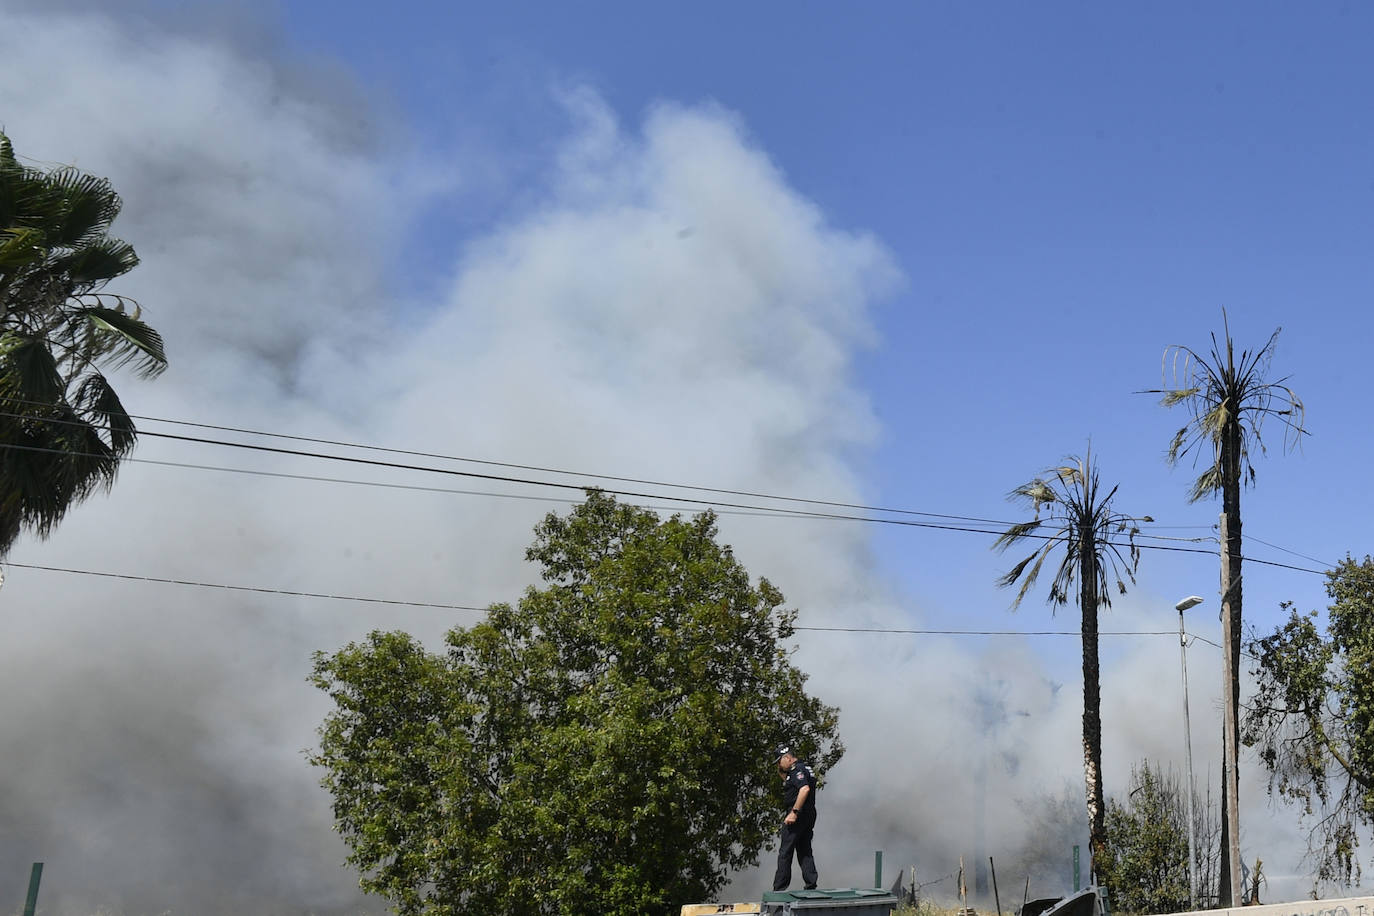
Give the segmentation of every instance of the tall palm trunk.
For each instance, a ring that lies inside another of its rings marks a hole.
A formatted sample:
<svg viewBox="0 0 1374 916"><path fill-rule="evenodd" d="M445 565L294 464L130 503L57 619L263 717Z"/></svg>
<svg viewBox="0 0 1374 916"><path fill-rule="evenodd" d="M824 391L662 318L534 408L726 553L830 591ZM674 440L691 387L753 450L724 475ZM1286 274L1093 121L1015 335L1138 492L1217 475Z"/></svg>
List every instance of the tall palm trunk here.
<svg viewBox="0 0 1374 916"><path fill-rule="evenodd" d="M1224 715L1230 719L1224 722L1221 806L1221 846L1219 896L1222 906L1239 904L1238 867L1232 867L1231 848L1238 841L1239 825L1238 798L1238 756L1239 668L1242 631L1242 538L1240 503L1241 481L1241 426L1233 404L1231 409L1220 439L1220 458L1225 536L1219 548L1224 555L1221 565L1222 625L1227 651L1224 690Z"/></svg>
<svg viewBox="0 0 1374 916"><path fill-rule="evenodd" d="M1170 465L1192 452L1198 458L1205 448L1211 459L1191 487L1190 502L1221 494L1223 505L1220 543L1224 669L1223 680L1223 744L1221 858L1224 863L1218 884L1221 906L1234 906L1240 893L1238 845L1238 725L1242 623L1240 490L1247 477L1253 483L1255 473L1250 458L1255 451L1263 452L1260 430L1264 418L1276 418L1285 428L1285 447L1293 447L1306 432L1304 404L1283 378L1273 381L1265 378L1280 330L1276 329L1261 349L1241 351L1238 359L1223 309L1224 338L1213 335L1209 354L1178 345L1165 349L1165 374L1172 358L1173 386L1157 390L1165 406L1187 405L1193 416L1175 435L1167 452Z"/></svg>
<svg viewBox="0 0 1374 916"><path fill-rule="evenodd" d="M1090 831L1090 871L1095 881L1099 867L1105 860L1106 847L1105 828L1105 806L1101 758L1100 670L1098 646L1098 577L1095 533L1091 526L1085 524L1080 529L1080 595L1084 690L1083 741L1085 788Z"/></svg>
<svg viewBox="0 0 1374 916"><path fill-rule="evenodd" d="M1089 455L1061 466L1011 492L1010 498L1030 504L1035 511L1035 520L1013 524L994 545L999 549L1027 538L1037 538L1039 546L997 581L1004 587L1021 582L1014 608L1035 582L1046 558L1062 547L1064 557L1055 574L1049 600L1052 606L1067 606L1075 592L1080 602L1084 693L1082 736L1086 803L1090 837L1090 874L1096 875L1107 860L1103 779L1098 615L1099 607L1111 607L1111 586L1106 574L1111 573L1119 593L1126 593L1126 580L1134 582L1140 551L1135 542L1138 521L1150 521L1149 516L1133 517L1112 510L1116 486L1101 497L1098 474ZM1114 539L1124 534L1127 544Z"/></svg>

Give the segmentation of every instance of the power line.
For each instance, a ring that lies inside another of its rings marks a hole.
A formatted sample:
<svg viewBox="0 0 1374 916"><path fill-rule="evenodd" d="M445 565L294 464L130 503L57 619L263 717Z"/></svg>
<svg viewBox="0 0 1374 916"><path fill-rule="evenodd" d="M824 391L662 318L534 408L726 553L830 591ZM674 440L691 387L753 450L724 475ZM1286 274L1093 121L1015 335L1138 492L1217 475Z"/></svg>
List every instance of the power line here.
<svg viewBox="0 0 1374 916"><path fill-rule="evenodd" d="M1203 543L1205 542L1218 543L1218 539L1213 536L1181 537L1150 534L1142 531L1135 535L1136 538L1149 538L1154 540L1158 540L1191 543Z"/></svg>
<svg viewBox="0 0 1374 916"><path fill-rule="evenodd" d="M270 453L337 461L368 466L435 473L444 475L570 490L586 490L584 485L484 473L447 468L437 468L349 456L343 456L254 444L163 434L167 438L198 443ZM853 521L937 530L945 530L999 536L1002 532L964 526L900 519L795 510L789 509L618 489L591 488L610 494L638 499L662 499L714 509L721 507L751 511L762 515L773 514L788 517ZM47 453L80 455L86 457L98 457L84 453L13 444L0 444L0 448ZM1250 562L1325 576L1325 570L1316 570L1250 557L1241 558ZM1154 544L1138 544L1139 548L1176 552L1211 554L1210 550ZM1057 535L1025 533L1022 538L1053 540ZM1109 546L1126 547L1130 544L1112 541L1102 541Z"/></svg>
<svg viewBox="0 0 1374 916"><path fill-rule="evenodd" d="M807 512L798 510L710 500L667 494L594 487L579 483L569 483L403 463L299 450L249 443L241 443L170 434L154 434L175 440L284 455L329 460L380 468L422 472L523 485L582 491L595 488L609 494L644 499L661 499L711 508L717 506L794 515L866 521L883 521L893 524L904 524L922 527L946 527L896 519L875 519L869 517ZM81 457L100 457L93 454L15 444L0 444L0 448L46 453L74 455Z"/></svg>
<svg viewBox="0 0 1374 916"><path fill-rule="evenodd" d="M1224 648L1221 644L1202 636L1190 633L1186 634L1195 640L1203 642L1220 650ZM1241 648L1240 654L1254 661L1259 661L1259 658Z"/></svg>
<svg viewBox="0 0 1374 916"><path fill-rule="evenodd" d="M1005 526L1014 524L1006 520L887 507L698 485L674 483L650 479L584 472L526 464L364 444L355 442L272 432L240 427L142 415L129 415L134 419L183 426L393 454L421 457L562 475L663 487L821 506ZM174 434L143 430L140 435L233 447L256 448L250 444L178 436ZM1142 531L1136 537L1164 540L1200 542L1216 538L1183 538L1152 534ZM351 460L344 456L282 450L286 454L298 454L334 460ZM394 464L382 462L383 466L443 473L444 469ZM45 422L80 425L78 421L55 418L38 418ZM1201 528L1209 526L1159 526L1159 530ZM0 411L0 416L30 419L35 418ZM556 482L542 482L549 486L569 486ZM775 507L749 507L756 510L771 510ZM661 498L686 501L663 494ZM519 479L497 477L515 482Z"/></svg>
<svg viewBox="0 0 1374 916"><path fill-rule="evenodd" d="M471 611L485 613L489 608L463 605L424 602L311 592L263 587L204 582L200 581L87 570L32 564L8 562L4 564L11 567L69 574L202 588L343 601L434 609Z"/></svg>
<svg viewBox="0 0 1374 916"><path fill-rule="evenodd" d="M995 636L1082 636L1081 631L1064 630L1059 631L966 630L853 627L823 626L794 626L793 629L826 632L843 632L885 634L920 635ZM1099 631L1099 636L1178 636L1178 630L1165 631Z"/></svg>
<svg viewBox="0 0 1374 916"><path fill-rule="evenodd" d="M763 493L754 491L675 483L650 479L576 471L526 464L372 445L353 442L272 432L245 428L141 415L129 415L133 419L220 431L414 457L420 457L561 475L720 494L885 513L947 519L999 525L1011 525L1009 521L819 499ZM235 447L255 448L250 444L202 439L149 430L141 430L138 435L200 442ZM84 425L79 421L38 417L0 411L0 417L69 425ZM285 451L286 454L306 454L338 460L351 460L345 457ZM440 469L395 465L401 467L442 472ZM13 403L40 403L8 399ZM565 485L551 482L551 486Z"/></svg>
<svg viewBox="0 0 1374 916"><path fill-rule="evenodd" d="M437 487L315 475L311 475L233 467L130 457L120 460L124 462L182 469L201 470L279 479L329 483L386 489L457 495L475 496L546 503L577 504L583 500L565 497L496 492L497 491ZM727 509L716 510L718 515L789 518L825 518L808 511L765 507L760 507L758 511L733 510ZM637 507L669 512L676 507L660 506L635 503ZM60 450L23 446L0 446L47 452L57 452Z"/></svg>
<svg viewBox="0 0 1374 916"><path fill-rule="evenodd" d="M297 597L442 610L458 610L486 613L490 608L458 604L412 601L209 582L204 581L88 570L33 564L6 562L8 567L139 582L273 595L287 597ZM1055 631L979 630L818 626L797 626L792 627L797 631L947 636L1081 636L1080 631L1064 630ZM1160 631L1100 631L1099 636L1177 636L1177 630Z"/></svg>
<svg viewBox="0 0 1374 916"><path fill-rule="evenodd" d="M484 474L458 470L380 461L296 450L155 432L143 433L175 440L264 451L281 454L358 463L374 466L462 476L528 485L585 490L585 485ZM1011 522L967 516L871 506L833 501L765 494L755 492L670 483L600 474L581 475L596 479L648 484L656 486L818 505L977 523L1010 526ZM605 489L608 493L642 499L662 499L711 507L723 507L761 513L779 512L797 516L890 524L998 535L1002 532L903 520L814 512L802 512L774 507L721 502L662 494L650 494L631 491ZM165 422L242 432L258 435L386 452L569 475L577 472L504 462L458 457L249 430L183 421L163 420ZM1194 543L1217 540L1213 537L1181 538L1151 534L1141 531L1135 537ZM1315 570L1243 556L1243 560L1304 572L1325 574L1325 570ZM1140 544L1145 549L1171 549L1160 545ZM1323 561L1292 551L1285 551L1319 563ZM1192 550L1198 553L1211 553L1211 550ZM1046 538L1043 534L1026 536Z"/></svg>
<svg viewBox="0 0 1374 916"><path fill-rule="evenodd" d="M391 469L425 472L534 486L581 490L588 489L584 484L542 480L387 461L168 433L145 432L141 434L173 440L276 454L336 461ZM603 492L640 499L663 499L710 508L723 507L761 513L784 513L792 516L822 518L999 535L999 531L897 519L792 510L782 508L715 501L682 496L602 488ZM551 473L568 474L572 472L533 466L454 457L281 434L150 417L138 417L154 421L235 431L270 437L339 445L367 450L437 457L444 459L540 470ZM864 506L852 504L674 484L643 481L657 485L708 492L733 493L761 498L901 514L1001 525L1012 523L973 517ZM83 453L6 443L3 448L58 454L80 454L84 457L101 457ZM1241 557L1254 563L1322 575L1326 570L1316 570L1255 558ZM1206 554L1212 551L1140 543L1141 548ZM69 424L78 422L54 418L36 418L0 411L0 416ZM1202 539L1178 539L1141 533L1137 536L1165 540L1206 540ZM591 474L593 478L630 481L637 479ZM1053 535L1028 534L1027 538L1051 539ZM1129 545L1107 540L1111 546L1124 547Z"/></svg>
<svg viewBox="0 0 1374 916"><path fill-rule="evenodd" d="M1334 569L1338 564L1328 562L1269 542L1249 534L1243 536L1268 547L1305 559L1322 564L1329 569Z"/></svg>
<svg viewBox="0 0 1374 916"><path fill-rule="evenodd" d="M1241 556L1242 561L1246 562L1320 575L1326 575L1326 570L1318 570L1247 556ZM1140 544L1139 548L1164 551L1181 552L1211 555L1214 551L1195 548L1170 547L1166 545L1148 544ZM1128 546L1112 542L1103 542L1117 546Z"/></svg>

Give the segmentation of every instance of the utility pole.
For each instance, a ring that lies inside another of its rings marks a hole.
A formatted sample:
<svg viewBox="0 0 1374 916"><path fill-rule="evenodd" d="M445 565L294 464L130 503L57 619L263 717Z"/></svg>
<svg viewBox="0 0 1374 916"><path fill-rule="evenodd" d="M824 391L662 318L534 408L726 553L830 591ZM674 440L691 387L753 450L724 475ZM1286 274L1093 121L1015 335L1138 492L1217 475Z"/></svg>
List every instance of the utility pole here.
<svg viewBox="0 0 1374 916"><path fill-rule="evenodd" d="M1176 603L1175 607L1179 614L1179 633L1180 639L1187 780L1186 784L1189 900L1190 909L1196 909L1196 864L1197 860L1195 846L1194 781L1188 694L1188 679L1186 663L1187 643L1184 625L1184 611L1203 602L1201 596L1189 596Z"/></svg>
<svg viewBox="0 0 1374 916"><path fill-rule="evenodd" d="M1233 675L1232 658L1238 658L1238 648L1233 631L1235 585L1232 580L1228 535L1227 517L1225 511L1220 516L1221 572L1221 622L1224 661L1223 668L1223 760L1224 798L1226 810L1227 847L1223 852L1227 860L1230 900L1222 902L1227 906L1238 907L1241 901L1241 882L1239 844L1238 792L1238 760L1237 685Z"/></svg>

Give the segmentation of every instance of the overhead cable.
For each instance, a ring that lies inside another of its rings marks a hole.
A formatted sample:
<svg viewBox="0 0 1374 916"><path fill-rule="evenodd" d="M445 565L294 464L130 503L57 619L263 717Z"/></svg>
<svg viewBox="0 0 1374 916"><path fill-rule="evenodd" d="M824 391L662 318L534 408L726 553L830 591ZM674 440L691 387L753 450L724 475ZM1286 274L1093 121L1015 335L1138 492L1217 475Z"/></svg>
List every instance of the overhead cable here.
<svg viewBox="0 0 1374 916"><path fill-rule="evenodd" d="M296 597L441 610L457 610L486 613L490 608L467 605L379 598L210 582L175 578L128 574L35 564L7 562L3 565L15 568L150 583L263 594L288 597ZM1080 636L1078 631L1064 630L1058 631L972 630L862 627L816 626L793 625L793 629L801 631L915 635L982 636ZM1177 636L1178 630L1162 631L1099 631L1100 636Z"/></svg>
<svg viewBox="0 0 1374 916"><path fill-rule="evenodd" d="M384 453L434 459L624 483L654 486L821 506L1002 525L1011 525L1009 521L896 508L881 507L848 502L772 494L752 491L668 482L651 479L576 471L526 464L364 444L353 442L280 433L237 427L139 415L129 415L133 419L294 441ZM139 435L220 445L254 448L251 444L237 443L183 436L151 430L139 430ZM55 418L41 418L0 411L0 416L71 425L83 425L78 421ZM344 457L284 450L283 454L306 454L310 456L349 460ZM397 464L392 466L415 470L442 471L438 469Z"/></svg>
<svg viewBox="0 0 1374 916"><path fill-rule="evenodd" d="M164 434L166 438L270 453L337 461L369 466L434 473L444 475L570 490L598 489L605 493L639 499L655 499L700 506L707 509L721 507L751 511L761 515L853 521L923 529L944 530L999 536L1004 532L972 527L904 519L886 518L800 510L710 500L667 494L604 488L589 488L584 485L515 477L454 469L405 464L351 456L342 456L261 445ZM1211 555L1212 551L1199 548L1177 547L1158 544L1137 544L1142 549ZM1257 558L1241 557L1250 562L1325 576L1326 570L1317 570ZM40 447L0 443L0 448L49 453L76 454L88 457L98 456ZM1053 540L1058 535L1027 533L1020 537L1028 539ZM1130 547L1129 543L1107 540L1103 544L1118 547Z"/></svg>

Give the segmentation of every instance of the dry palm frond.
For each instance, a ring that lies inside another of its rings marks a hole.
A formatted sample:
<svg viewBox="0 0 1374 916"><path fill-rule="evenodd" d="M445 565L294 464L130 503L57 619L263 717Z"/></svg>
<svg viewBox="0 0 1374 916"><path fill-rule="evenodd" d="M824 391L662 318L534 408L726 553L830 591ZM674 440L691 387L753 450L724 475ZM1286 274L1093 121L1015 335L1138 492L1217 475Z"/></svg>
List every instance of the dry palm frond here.
<svg viewBox="0 0 1374 916"><path fill-rule="evenodd" d="M1261 349L1236 353L1226 314L1223 309L1224 344L1212 333L1212 348L1206 356L1179 344L1165 350L1163 366L1164 386L1142 393L1157 394L1165 407L1186 406L1192 418L1172 437L1166 458L1172 466L1191 453L1196 466L1210 446L1210 460L1190 488L1189 501L1197 501L1219 492L1225 484L1222 454L1222 439L1232 430L1239 445L1240 483L1255 481L1252 452L1266 453L1262 432L1265 419L1276 418L1284 427L1284 449L1296 448L1308 432L1305 426L1305 406L1289 385L1287 376L1270 382L1266 378L1281 328L1274 331Z"/></svg>

